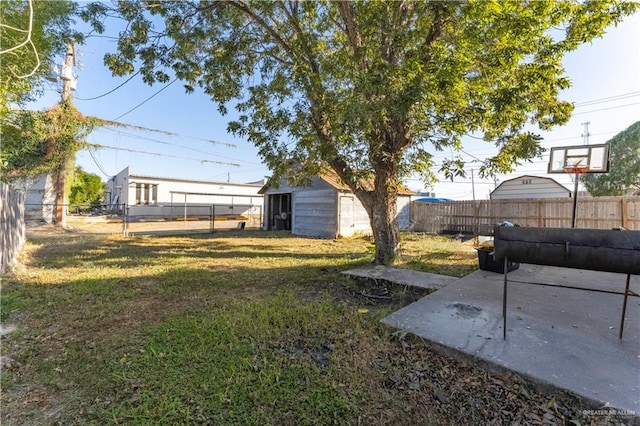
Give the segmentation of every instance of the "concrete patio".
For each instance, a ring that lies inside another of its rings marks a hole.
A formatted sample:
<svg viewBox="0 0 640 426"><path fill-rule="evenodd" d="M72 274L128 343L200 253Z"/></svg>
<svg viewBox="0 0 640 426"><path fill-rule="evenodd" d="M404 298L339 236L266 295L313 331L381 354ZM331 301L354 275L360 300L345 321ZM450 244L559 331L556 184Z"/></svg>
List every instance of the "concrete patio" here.
<svg viewBox="0 0 640 426"><path fill-rule="evenodd" d="M623 296L571 289L548 287L526 284L531 282L567 285L623 292L627 275L543 266L522 265L519 269L509 273L506 340L503 340L502 309L503 275L479 270L465 277L450 283L431 294L383 319L384 323L418 335L425 339L492 363L601 403L640 414L640 298L629 296L623 338L618 338ZM640 293L640 276L631 276L631 290ZM394 267L385 273L385 279L393 282ZM433 274L428 274L424 280L434 280ZM413 275L420 282L420 275Z"/></svg>

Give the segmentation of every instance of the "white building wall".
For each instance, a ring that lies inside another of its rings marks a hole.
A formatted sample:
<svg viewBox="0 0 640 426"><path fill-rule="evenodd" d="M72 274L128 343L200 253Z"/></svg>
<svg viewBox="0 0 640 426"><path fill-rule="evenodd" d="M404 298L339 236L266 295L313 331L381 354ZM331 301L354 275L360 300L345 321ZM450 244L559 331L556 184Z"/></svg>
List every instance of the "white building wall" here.
<svg viewBox="0 0 640 426"><path fill-rule="evenodd" d="M558 183L554 179L532 176L524 176L517 178L508 180L501 183L490 195L490 199L528 199L551 198L566 198L570 197L571 193L568 189Z"/></svg>
<svg viewBox="0 0 640 426"><path fill-rule="evenodd" d="M55 193L51 174L42 174L33 179L29 179L26 181L22 181L12 184L12 189L25 193L25 219L29 221L43 221L48 224L53 223L53 217L55 198Z"/></svg>
<svg viewBox="0 0 640 426"><path fill-rule="evenodd" d="M258 184L239 184L165 178L148 176L132 175L128 166L107 183L107 190L111 195L111 204L127 204L130 216L182 216L186 212L188 216L201 216L210 214L212 205L216 206L215 215L231 214L236 215L259 213L262 209L263 196L257 193L262 186Z"/></svg>
<svg viewBox="0 0 640 426"><path fill-rule="evenodd" d="M116 208L124 204L128 204L128 178L130 171L130 167L127 167L107 181L106 191L108 208Z"/></svg>

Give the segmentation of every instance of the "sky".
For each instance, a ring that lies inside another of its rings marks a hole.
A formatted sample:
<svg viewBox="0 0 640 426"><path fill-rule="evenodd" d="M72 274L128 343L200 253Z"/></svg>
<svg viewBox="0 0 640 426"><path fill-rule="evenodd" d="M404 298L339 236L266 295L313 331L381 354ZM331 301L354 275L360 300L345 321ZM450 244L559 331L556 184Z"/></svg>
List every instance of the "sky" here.
<svg viewBox="0 0 640 426"><path fill-rule="evenodd" d="M217 106L203 93L186 94L180 81L170 84L147 86L138 75L125 84L128 77L113 77L103 63L103 54L117 50L113 38L90 37L83 46L77 46L78 78L77 87L72 96L74 104L83 114L156 130L142 131L131 128L96 128L87 141L105 148L79 151L76 164L106 180L129 165L133 174L222 182L245 183L258 181L270 175L268 168L262 164L255 147L244 139L234 137L226 131L228 121L234 117L232 108L224 118L217 111ZM581 47L565 56L564 67L573 87L561 93L561 98L575 103L576 107L570 122L549 132L542 132L544 148L583 144L584 124L588 122L589 144L603 143L640 119L640 13L635 13L617 27L611 27L605 36ZM469 161L467 177L449 181L439 174L440 182L427 189L418 177L404 181L411 190L435 192L436 196L457 200L470 199L486 199L499 182L525 174L550 177L573 190L571 176L561 174L547 175L548 152L544 157L518 167L514 173L498 176L494 179L480 179L476 173L481 161L495 154L498 150L493 144L468 138L463 140L465 158ZM43 109L58 103L60 83L53 83L43 97L30 107L34 109ZM435 164L450 156L451 152L435 152Z"/></svg>

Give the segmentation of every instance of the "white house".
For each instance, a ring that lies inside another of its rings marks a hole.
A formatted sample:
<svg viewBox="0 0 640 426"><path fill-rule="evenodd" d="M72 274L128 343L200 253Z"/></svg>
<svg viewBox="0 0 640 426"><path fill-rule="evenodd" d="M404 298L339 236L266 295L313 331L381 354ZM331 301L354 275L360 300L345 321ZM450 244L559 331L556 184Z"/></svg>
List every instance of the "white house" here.
<svg viewBox="0 0 640 426"><path fill-rule="evenodd" d="M265 197L263 223L263 230L290 230L292 234L311 237L329 238L344 237L359 233L371 233L370 222L366 211L359 200L334 172L326 171L319 176L312 178L311 185L306 187L291 186L285 181L281 181L278 188L265 185L260 191ZM398 220L401 229L407 229L410 225L410 208L412 191L402 188L398 197Z"/></svg>
<svg viewBox="0 0 640 426"><path fill-rule="evenodd" d="M566 198L571 197L571 191L553 179L545 177L526 175L507 180L498 185L495 190L490 193L490 199L494 200L507 199L529 199L552 198Z"/></svg>
<svg viewBox="0 0 640 426"><path fill-rule="evenodd" d="M209 216L240 215L259 218L262 210L263 196L258 193L263 182L241 184L159 177L131 174L131 167L127 167L107 181L107 198L108 209L119 210L126 206L129 217L156 217Z"/></svg>

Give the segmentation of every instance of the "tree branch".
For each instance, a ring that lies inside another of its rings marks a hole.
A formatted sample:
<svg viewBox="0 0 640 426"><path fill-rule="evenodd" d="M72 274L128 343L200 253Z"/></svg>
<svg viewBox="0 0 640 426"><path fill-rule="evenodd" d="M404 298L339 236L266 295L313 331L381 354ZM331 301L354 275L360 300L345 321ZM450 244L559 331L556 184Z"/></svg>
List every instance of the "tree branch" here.
<svg viewBox="0 0 640 426"><path fill-rule="evenodd" d="M355 52L362 47L362 40L359 32L357 26L351 6L350 1L341 0L336 3L339 12L341 17L342 17L345 28L345 31L351 44Z"/></svg>
<svg viewBox="0 0 640 426"><path fill-rule="evenodd" d="M296 57L294 49L282 38L280 34L261 17L248 7L244 2L238 1L228 1L228 4L246 15L255 21L260 26L272 37L275 43L282 47L293 61L295 61Z"/></svg>

